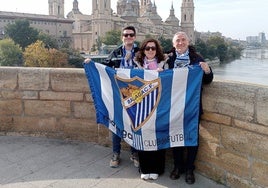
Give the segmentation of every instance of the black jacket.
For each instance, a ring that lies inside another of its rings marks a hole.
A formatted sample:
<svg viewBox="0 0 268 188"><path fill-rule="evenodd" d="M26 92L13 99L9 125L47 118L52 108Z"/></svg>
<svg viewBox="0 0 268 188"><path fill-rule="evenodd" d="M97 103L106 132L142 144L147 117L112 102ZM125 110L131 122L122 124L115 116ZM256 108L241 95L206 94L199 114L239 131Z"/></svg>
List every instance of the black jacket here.
<svg viewBox="0 0 268 188"><path fill-rule="evenodd" d="M112 51L105 61L103 62L102 63L110 67L117 68L121 67L120 66L121 61L124 55L123 49L123 45L120 45L119 47ZM139 49L134 43L134 47L133 49L135 55L136 53Z"/></svg>

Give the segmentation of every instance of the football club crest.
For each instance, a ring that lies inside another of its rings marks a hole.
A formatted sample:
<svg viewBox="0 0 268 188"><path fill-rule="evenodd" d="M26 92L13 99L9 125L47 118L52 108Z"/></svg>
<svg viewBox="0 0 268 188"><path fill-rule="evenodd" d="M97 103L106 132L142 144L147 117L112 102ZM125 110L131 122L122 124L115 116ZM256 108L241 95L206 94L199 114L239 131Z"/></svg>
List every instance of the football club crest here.
<svg viewBox="0 0 268 188"><path fill-rule="evenodd" d="M154 79L156 80L146 81L138 77L137 76L129 79L121 78L116 75L115 77L118 87L120 91L121 99L122 104L128 115L131 121L132 125L132 129L135 131L139 130L148 120L157 107L160 100L161 92L161 83L160 78Z"/></svg>

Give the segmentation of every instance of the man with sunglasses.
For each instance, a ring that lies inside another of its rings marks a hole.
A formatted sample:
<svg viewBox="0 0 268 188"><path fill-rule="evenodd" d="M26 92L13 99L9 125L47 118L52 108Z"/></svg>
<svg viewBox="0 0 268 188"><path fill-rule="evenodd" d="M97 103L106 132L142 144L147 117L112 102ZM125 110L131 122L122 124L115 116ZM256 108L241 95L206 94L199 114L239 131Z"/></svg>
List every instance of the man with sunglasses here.
<svg viewBox="0 0 268 188"><path fill-rule="evenodd" d="M105 64L110 67L117 68L122 68L131 69L136 67L137 66L134 62L133 59L136 53L139 49L135 43L134 43L136 39L136 31L134 27L132 26L128 26L122 29L122 41L123 43L119 47L114 50L113 50L104 63ZM110 167L115 168L119 167L120 160L121 142L121 138L115 134L113 132L112 134L113 150L113 154L112 158L110 162ZM134 162L134 167L139 167L139 162L137 152L134 148L131 147L131 155L130 159Z"/></svg>

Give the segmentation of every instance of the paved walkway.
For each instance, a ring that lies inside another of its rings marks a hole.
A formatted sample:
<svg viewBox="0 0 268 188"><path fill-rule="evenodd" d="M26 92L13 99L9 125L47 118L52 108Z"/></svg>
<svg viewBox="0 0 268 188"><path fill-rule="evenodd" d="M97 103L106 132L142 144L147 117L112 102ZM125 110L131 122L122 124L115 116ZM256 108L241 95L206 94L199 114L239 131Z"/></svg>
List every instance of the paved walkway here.
<svg viewBox="0 0 268 188"><path fill-rule="evenodd" d="M224 188L224 186L217 184L211 180L196 173L196 183L192 185L185 184L184 175L178 180L170 180L168 176L171 169L170 165L167 168L165 174L161 176L156 181L147 181L141 180L138 170L129 160L129 153L125 151L121 154L122 162L120 167L114 169L109 167L109 162L111 155L111 148L104 147L90 143L86 143L75 141L66 141L53 139L17 136L0 136L0 187L3 188L87 188L118 188L122 187L133 188L161 188L166 187L171 188L175 187L178 188Z"/></svg>

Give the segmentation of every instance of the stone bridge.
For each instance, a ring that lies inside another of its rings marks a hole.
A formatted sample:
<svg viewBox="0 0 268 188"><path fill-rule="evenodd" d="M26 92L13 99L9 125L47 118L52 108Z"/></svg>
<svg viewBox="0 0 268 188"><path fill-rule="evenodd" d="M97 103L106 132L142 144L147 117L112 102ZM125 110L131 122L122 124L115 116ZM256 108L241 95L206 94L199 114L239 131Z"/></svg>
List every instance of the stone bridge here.
<svg viewBox="0 0 268 188"><path fill-rule="evenodd" d="M202 118L200 130L200 147L198 157L196 162L197 170L201 174L229 187L268 187L268 87L266 86L248 84L236 82L225 82L218 80L214 80L212 84L204 87L203 99L205 112ZM43 68L0 67L0 135L22 135L77 140L96 143L100 145L111 146L110 132L105 127L96 124L95 113L94 107L85 74L83 69Z"/></svg>

